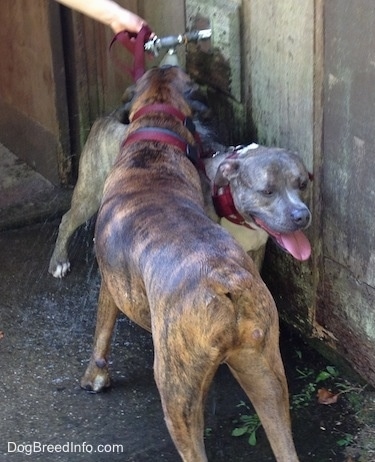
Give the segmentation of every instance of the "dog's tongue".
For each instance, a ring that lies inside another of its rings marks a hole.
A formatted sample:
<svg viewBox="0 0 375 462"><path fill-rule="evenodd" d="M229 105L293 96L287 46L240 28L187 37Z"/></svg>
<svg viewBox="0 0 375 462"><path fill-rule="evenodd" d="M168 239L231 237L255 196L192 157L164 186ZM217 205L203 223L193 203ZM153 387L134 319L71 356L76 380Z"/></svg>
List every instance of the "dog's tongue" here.
<svg viewBox="0 0 375 462"><path fill-rule="evenodd" d="M255 219L256 223L261 227L276 240L276 241L285 251L289 252L292 256L298 260L303 261L307 260L311 254L311 246L309 241L303 232L299 230L291 233L276 233L271 230L267 227L259 220Z"/></svg>
<svg viewBox="0 0 375 462"><path fill-rule="evenodd" d="M307 260L311 254L311 246L309 241L305 235L302 231L297 231L287 234L278 234L273 236L279 244L295 258L298 260L303 261Z"/></svg>

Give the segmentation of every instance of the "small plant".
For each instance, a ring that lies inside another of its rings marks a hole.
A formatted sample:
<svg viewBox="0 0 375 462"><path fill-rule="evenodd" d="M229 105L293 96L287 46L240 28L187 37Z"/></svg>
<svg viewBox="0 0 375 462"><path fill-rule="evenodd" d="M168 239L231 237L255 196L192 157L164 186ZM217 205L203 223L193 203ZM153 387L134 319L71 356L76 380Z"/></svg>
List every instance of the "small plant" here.
<svg viewBox="0 0 375 462"><path fill-rule="evenodd" d="M205 428L204 435L205 438L210 438L208 437L212 436L213 432L213 429L210 427L206 427L208 428Z"/></svg>
<svg viewBox="0 0 375 462"><path fill-rule="evenodd" d="M324 370L320 371L314 379L315 373L312 369L301 369L297 368L296 370L298 374L298 379L304 380L308 380L308 383L305 385L300 393L293 394L291 398L291 407L294 409L300 409L309 405L313 398L316 394L316 385L320 382L330 379L336 379L339 374L337 370L332 366L327 366Z"/></svg>
<svg viewBox="0 0 375 462"><path fill-rule="evenodd" d="M324 381L328 379L336 379L339 375L339 373L335 367L331 366L327 366L325 370L321 371L317 376L315 380L315 383L320 383L318 382Z"/></svg>
<svg viewBox="0 0 375 462"><path fill-rule="evenodd" d="M302 390L300 393L293 394L291 398L292 405L290 406L294 409L300 409L309 405L313 396L315 395L316 391L316 387L315 383L309 382Z"/></svg>
<svg viewBox="0 0 375 462"><path fill-rule="evenodd" d="M306 379L314 375L314 371L311 369L304 368L306 369L295 368L298 374L298 375L297 379L302 380L302 379Z"/></svg>
<svg viewBox="0 0 375 462"><path fill-rule="evenodd" d="M251 414L241 414L238 420L232 421L237 425L232 432L232 436L239 437L245 435L249 435L248 442L251 446L255 446L257 442L256 434L258 429L262 426L259 417L255 412ZM244 407L248 410L251 411L249 407L247 406L245 402L241 401L242 402L236 406L239 407Z"/></svg>
<svg viewBox="0 0 375 462"><path fill-rule="evenodd" d="M346 433L341 439L337 441L337 444L341 447L345 447L349 446L354 442L354 438L353 435L349 434Z"/></svg>

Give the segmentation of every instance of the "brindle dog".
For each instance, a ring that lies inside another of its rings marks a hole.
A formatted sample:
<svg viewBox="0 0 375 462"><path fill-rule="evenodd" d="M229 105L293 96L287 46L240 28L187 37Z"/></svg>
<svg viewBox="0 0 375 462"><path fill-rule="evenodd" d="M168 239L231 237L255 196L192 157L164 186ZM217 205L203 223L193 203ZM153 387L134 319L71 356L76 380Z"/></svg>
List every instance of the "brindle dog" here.
<svg viewBox="0 0 375 462"><path fill-rule="evenodd" d="M95 235L96 252L102 279L93 353L81 383L82 388L97 392L109 386L108 357L111 336L119 310L152 334L154 346L154 373L169 431L183 462L207 462L204 444L204 400L219 364L226 363L251 400L260 418L278 462L298 462L291 432L287 383L279 350L279 330L277 309L252 260L228 232L208 218L205 212L203 195L197 170L181 149L170 143L137 137L140 129L165 130L190 143L194 141L191 132L175 116L147 113L130 124L126 141L105 184L102 202L97 219ZM192 83L186 74L177 67L151 69L138 81L129 119L141 108L154 103L171 105L186 116L192 115L184 95Z"/></svg>

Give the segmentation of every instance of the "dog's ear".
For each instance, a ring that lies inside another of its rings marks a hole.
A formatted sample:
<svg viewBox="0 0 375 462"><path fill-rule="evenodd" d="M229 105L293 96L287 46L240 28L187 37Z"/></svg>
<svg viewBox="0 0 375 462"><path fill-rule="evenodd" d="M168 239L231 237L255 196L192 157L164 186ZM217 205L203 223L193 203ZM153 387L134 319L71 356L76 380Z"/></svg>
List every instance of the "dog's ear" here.
<svg viewBox="0 0 375 462"><path fill-rule="evenodd" d="M230 183L231 180L238 176L240 169L240 161L237 159L227 159L219 165L214 181L215 185L221 187L225 186Z"/></svg>
<svg viewBox="0 0 375 462"><path fill-rule="evenodd" d="M122 96L123 107L125 111L128 115L130 112L131 108L133 99L135 95L136 91L135 92L136 86L134 85L130 85L125 91Z"/></svg>
<svg viewBox="0 0 375 462"><path fill-rule="evenodd" d="M129 103L131 103L135 95L135 85L132 85L128 87L123 94L122 98L122 102L126 104Z"/></svg>
<svg viewBox="0 0 375 462"><path fill-rule="evenodd" d="M189 103L192 110L201 120L207 120L212 118L212 113L208 106L208 101L207 96L197 83L193 83L189 89L185 91L185 97Z"/></svg>
<svg viewBox="0 0 375 462"><path fill-rule="evenodd" d="M129 108L127 104L123 104L123 105L116 109L114 113L114 116L120 123L125 124L129 124Z"/></svg>
<svg viewBox="0 0 375 462"><path fill-rule="evenodd" d="M197 115L199 119L204 121L209 120L212 118L212 111L203 103L199 101L189 100L189 104L193 112L193 113Z"/></svg>

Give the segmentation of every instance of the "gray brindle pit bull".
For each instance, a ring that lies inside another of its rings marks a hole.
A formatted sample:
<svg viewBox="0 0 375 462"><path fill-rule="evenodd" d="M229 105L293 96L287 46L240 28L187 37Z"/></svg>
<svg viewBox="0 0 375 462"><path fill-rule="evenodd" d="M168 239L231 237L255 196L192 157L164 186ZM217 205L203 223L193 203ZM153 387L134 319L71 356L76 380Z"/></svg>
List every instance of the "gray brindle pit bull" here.
<svg viewBox="0 0 375 462"><path fill-rule="evenodd" d="M295 154L284 149L261 146L254 144L236 149L226 147L213 141L212 132L194 118L206 151L218 150L214 156L204 159L204 169L199 170L205 202L206 211L209 216L228 230L251 256L260 270L263 259L266 242L270 235L285 250L299 260L303 261L309 258L311 251L310 245L302 230L310 225L311 213L301 198L308 182L308 173L301 159ZM78 227L90 219L99 209L105 180L118 155L121 143L126 136L128 125L128 106L124 105L109 115L95 120L80 158L78 180L74 190L70 209L62 218L53 254L50 260L49 271L54 277L63 278L69 271L68 244L72 235ZM189 100L198 112L204 112L207 108ZM131 99L133 95L132 89L124 98ZM224 209L223 203L228 204L229 199L231 206ZM195 89L188 94L196 94Z"/></svg>
<svg viewBox="0 0 375 462"><path fill-rule="evenodd" d="M260 270L264 255L265 245L270 235L278 245L298 260L303 261L308 259L311 254L311 245L302 231L310 225L311 219L311 214L308 208L301 198L308 185L310 176L300 158L295 154L283 149L266 147L252 144L235 150L229 155L226 151L205 160L205 171L213 188L212 194L204 194L213 202L215 213L222 217L220 222L237 240L252 257ZM207 210L210 204L206 204Z"/></svg>
<svg viewBox="0 0 375 462"><path fill-rule="evenodd" d="M199 176L195 167L186 155L186 147L194 142L193 135L179 118L150 108L154 105L171 107L186 118L191 116L191 109L184 96L192 84L186 74L177 67L149 69L138 82L130 114L131 123L119 155L106 181L96 224L95 239L96 253L101 275L101 284L93 353L88 367L81 381L81 386L90 391L98 392L109 386L108 357L111 337L119 310L135 322L152 333L154 348L154 372L168 429L182 460L186 462L207 462L204 444L204 402L211 382L220 364L226 363L252 402L265 430L277 462L298 462L293 442L290 423L288 389L279 347L279 326L276 306L253 261L229 233L206 215Z"/></svg>

